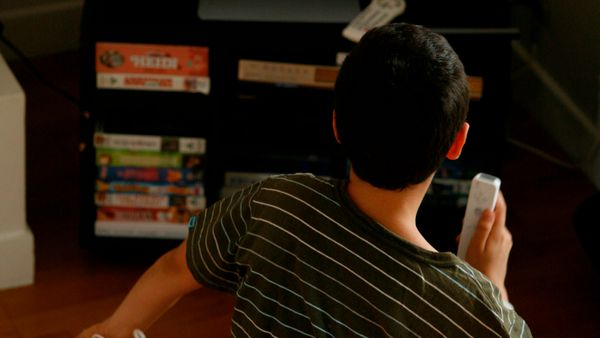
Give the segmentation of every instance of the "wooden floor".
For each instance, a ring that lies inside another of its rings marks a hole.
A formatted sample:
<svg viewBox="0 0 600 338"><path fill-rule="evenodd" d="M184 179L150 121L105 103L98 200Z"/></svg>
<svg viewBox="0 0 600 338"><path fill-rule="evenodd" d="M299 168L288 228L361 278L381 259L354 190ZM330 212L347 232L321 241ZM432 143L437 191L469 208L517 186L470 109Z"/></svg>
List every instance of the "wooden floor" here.
<svg viewBox="0 0 600 338"><path fill-rule="evenodd" d="M35 235L36 247L36 272L35 285L0 291L0 338L53 338L72 337L84 327L108 315L142 272L158 256L157 252L139 253L114 258L109 247L99 252L81 248L78 241L79 200L78 193L78 138L79 110L77 106L42 85L17 61L10 64L27 95L27 190L28 222ZM528 322L535 337L578 338L600 338L600 274L593 266L580 245L571 219L577 206L596 191L590 183L580 172L553 163L507 142L507 156L503 176L503 188L509 207L509 226L513 233L515 244L511 258L507 283L511 299L518 311ZM227 337L229 312L233 301L229 296L205 289L186 297L147 332L149 337ZM77 96L79 69L78 54L73 52L34 60L36 65L51 79ZM511 137L535 145L564 160L564 156L548 137L532 124L526 114L515 108L509 115Z"/></svg>

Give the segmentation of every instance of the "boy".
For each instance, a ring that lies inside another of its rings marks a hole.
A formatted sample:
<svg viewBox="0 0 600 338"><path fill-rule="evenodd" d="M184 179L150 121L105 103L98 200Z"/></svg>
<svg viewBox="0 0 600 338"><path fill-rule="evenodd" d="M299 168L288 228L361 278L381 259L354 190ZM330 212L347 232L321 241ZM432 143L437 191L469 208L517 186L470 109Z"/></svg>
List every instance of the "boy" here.
<svg viewBox="0 0 600 338"><path fill-rule="evenodd" d="M531 336L528 327L510 305L504 282L512 239L505 225L506 205L501 195L494 211L485 210L467 253L467 264L451 253L438 253L417 230L416 214L436 171L445 158L458 159L467 135L468 86L462 63L444 38L423 27L409 24L391 24L368 31L342 65L335 87L334 135L349 158L351 166L348 180L327 180L307 174L279 175L249 187L217 203L190 220L190 232L184 243L159 259L141 278L113 315L79 335L86 338L96 331L106 337L128 337L135 328L145 329L179 298L203 285L234 293L236 298L231 327L232 336L401 337L486 337Z"/></svg>

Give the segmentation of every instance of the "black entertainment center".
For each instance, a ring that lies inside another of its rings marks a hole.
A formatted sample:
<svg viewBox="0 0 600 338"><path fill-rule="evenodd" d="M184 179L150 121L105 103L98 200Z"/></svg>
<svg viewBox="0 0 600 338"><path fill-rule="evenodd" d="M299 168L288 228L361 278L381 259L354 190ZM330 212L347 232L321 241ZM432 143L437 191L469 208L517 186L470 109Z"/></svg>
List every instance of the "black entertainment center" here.
<svg viewBox="0 0 600 338"><path fill-rule="evenodd" d="M283 1L181 1L163 4L159 7L127 4L111 1L85 1L82 23L81 134L81 241L84 246L96 247L116 243L148 245L170 244L173 238L163 238L159 235L99 235L95 228L98 216L97 189L99 167L93 136L98 132L122 135L160 135L166 137L203 138L206 142L201 182L208 205L224 195L228 173L274 173L311 171L321 175L342 177L346 174L346 163L336 146L331 132L332 92L330 85L340 58L355 45L341 36L341 32L352 17L367 6L369 1L322 0L317 2ZM423 231L427 237L429 226L445 227L447 233L429 239L441 250L452 250L454 236L459 230L465 199L464 184L475 172L482 171L500 175L505 137L505 116L510 99L510 43L518 34L508 23L508 1L407 1L407 11L395 20L425 25L446 36L464 62L467 73L478 83L481 92L473 98L469 115L471 129L469 142L460 161L444 169L422 209L437 209L436 216L422 217ZM154 46L178 46L207 48L210 89L204 93L185 90L162 90L138 88L100 88L97 83L98 45L103 43ZM317 72L325 84L278 81L285 73ZM272 72L260 79L251 77L255 69Z"/></svg>

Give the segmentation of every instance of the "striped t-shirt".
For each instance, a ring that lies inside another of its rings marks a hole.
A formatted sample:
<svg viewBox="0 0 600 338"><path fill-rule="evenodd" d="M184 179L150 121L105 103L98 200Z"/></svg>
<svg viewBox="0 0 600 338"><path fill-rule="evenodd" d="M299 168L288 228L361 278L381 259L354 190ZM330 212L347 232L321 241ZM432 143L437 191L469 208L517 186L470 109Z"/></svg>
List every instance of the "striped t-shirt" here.
<svg viewBox="0 0 600 338"><path fill-rule="evenodd" d="M505 337L530 337L531 333L525 322L514 311L503 306L499 291L486 277L451 253L433 253L413 245L390 232L360 211L346 194L346 182L342 180L327 180L308 174L275 176L245 189L215 204L191 220L188 240L187 259L190 270L201 284L235 293L236 299L230 333L235 337Z"/></svg>

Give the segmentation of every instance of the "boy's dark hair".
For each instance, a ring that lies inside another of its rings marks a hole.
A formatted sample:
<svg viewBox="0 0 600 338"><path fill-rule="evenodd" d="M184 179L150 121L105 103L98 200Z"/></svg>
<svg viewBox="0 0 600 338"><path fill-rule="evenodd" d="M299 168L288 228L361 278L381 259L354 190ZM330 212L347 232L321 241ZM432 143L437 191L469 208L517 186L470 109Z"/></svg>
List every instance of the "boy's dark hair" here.
<svg viewBox="0 0 600 338"><path fill-rule="evenodd" d="M336 122L340 142L349 159L356 174L362 179L377 187L392 190L398 190L423 181L440 167L466 117L469 103L469 89L463 65L444 37L421 26L402 23L395 23L372 29L366 33L344 61L335 84L335 100Z"/></svg>

